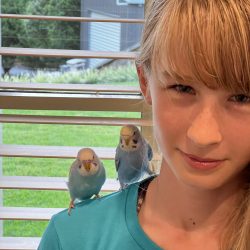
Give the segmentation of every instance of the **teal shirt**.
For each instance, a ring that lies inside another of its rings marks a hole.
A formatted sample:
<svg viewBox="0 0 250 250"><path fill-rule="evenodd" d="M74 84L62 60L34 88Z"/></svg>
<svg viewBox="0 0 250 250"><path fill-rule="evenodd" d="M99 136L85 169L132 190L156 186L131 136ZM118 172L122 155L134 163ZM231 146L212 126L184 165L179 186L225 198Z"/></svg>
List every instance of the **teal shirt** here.
<svg viewBox="0 0 250 250"><path fill-rule="evenodd" d="M131 185L125 189L103 197L99 199L91 199L77 204L75 208L71 210L71 215L69 216L66 209L53 216L41 240L38 250L143 250L161 250L144 232L139 223L136 209L137 203L138 187L138 183Z"/></svg>

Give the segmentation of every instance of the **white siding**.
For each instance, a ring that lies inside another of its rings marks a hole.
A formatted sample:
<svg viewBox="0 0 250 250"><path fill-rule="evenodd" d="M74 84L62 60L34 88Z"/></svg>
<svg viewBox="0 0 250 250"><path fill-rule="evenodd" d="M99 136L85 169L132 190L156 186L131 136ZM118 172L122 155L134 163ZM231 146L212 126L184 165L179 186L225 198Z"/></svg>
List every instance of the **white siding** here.
<svg viewBox="0 0 250 250"><path fill-rule="evenodd" d="M119 23L104 23L92 22L94 23L90 23L90 35L89 42L90 40L90 45L89 49L93 51L120 51L121 29L121 24ZM103 64L108 59L90 59L90 63L89 67L94 68L99 66ZM91 14L92 19L93 18L109 18L111 17L103 15L93 12Z"/></svg>

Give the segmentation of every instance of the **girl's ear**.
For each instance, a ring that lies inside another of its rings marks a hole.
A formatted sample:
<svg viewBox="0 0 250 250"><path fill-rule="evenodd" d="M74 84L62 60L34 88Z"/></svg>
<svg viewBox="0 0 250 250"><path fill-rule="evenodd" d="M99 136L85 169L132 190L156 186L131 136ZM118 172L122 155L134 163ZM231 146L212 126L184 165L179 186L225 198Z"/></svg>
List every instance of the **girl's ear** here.
<svg viewBox="0 0 250 250"><path fill-rule="evenodd" d="M148 79L146 77L142 66L140 66L136 65L138 77L140 85L140 88L145 100L147 104L152 105L152 102L150 90L148 83Z"/></svg>

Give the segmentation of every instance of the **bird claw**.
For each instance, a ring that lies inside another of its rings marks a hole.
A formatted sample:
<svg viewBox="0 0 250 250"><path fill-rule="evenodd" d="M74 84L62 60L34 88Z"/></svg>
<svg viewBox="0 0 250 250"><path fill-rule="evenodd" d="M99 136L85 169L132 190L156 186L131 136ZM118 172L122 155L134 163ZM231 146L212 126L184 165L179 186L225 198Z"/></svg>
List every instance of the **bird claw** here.
<svg viewBox="0 0 250 250"><path fill-rule="evenodd" d="M120 189L118 190L122 191L128 187L130 185L128 184L121 184Z"/></svg>
<svg viewBox="0 0 250 250"><path fill-rule="evenodd" d="M70 216L71 210L71 209L75 207L74 205L74 201L72 199L69 205L68 212L69 217Z"/></svg>
<svg viewBox="0 0 250 250"><path fill-rule="evenodd" d="M94 199L97 199L102 197L98 194L95 194Z"/></svg>

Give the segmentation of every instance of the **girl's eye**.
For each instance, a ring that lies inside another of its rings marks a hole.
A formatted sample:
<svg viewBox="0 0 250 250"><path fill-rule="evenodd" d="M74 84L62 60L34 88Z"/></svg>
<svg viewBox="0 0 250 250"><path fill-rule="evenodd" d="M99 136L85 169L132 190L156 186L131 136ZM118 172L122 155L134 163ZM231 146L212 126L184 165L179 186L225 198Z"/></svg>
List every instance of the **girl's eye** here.
<svg viewBox="0 0 250 250"><path fill-rule="evenodd" d="M177 84L170 86L169 89L172 89L177 92L181 94L181 93L194 94L195 94L194 89L191 87L187 85Z"/></svg>
<svg viewBox="0 0 250 250"><path fill-rule="evenodd" d="M230 98L232 101L237 103L238 104L245 104L250 103L250 96L249 96L242 94L238 94L240 95L235 95Z"/></svg>

